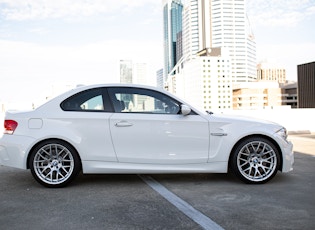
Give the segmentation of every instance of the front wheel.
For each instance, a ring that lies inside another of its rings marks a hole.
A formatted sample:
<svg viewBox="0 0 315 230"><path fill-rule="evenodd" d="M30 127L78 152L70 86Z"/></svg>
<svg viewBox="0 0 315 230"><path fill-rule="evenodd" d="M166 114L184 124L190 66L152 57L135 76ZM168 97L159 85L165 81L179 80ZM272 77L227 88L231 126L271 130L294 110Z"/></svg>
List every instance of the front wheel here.
<svg viewBox="0 0 315 230"><path fill-rule="evenodd" d="M48 140L41 143L31 152L29 165L33 176L39 183L47 187L54 188L63 187L70 183L77 175L81 168L80 160L76 151L72 146L65 142L58 140Z"/></svg>
<svg viewBox="0 0 315 230"><path fill-rule="evenodd" d="M230 160L230 167L236 176L246 183L257 184L266 182L273 178L276 174L279 168L280 162L279 152L275 145L267 139L262 137L251 137L240 142L236 147L232 153Z"/></svg>

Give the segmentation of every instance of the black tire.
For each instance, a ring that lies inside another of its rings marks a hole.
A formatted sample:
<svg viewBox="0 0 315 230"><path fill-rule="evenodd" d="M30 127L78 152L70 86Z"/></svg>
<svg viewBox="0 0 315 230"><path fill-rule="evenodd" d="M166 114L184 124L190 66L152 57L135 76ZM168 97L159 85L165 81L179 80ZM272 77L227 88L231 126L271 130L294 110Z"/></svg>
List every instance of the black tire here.
<svg viewBox="0 0 315 230"><path fill-rule="evenodd" d="M234 174L245 183L254 184L260 184L265 183L273 178L276 174L279 168L280 163L280 159L279 152L275 145L267 139L262 137L251 137L244 140L237 144L232 153L230 160L230 167Z"/></svg>
<svg viewBox="0 0 315 230"><path fill-rule="evenodd" d="M69 184L77 175L80 172L81 168L80 158L79 157L76 150L69 144L63 141L54 139L52 140L47 140L42 142L37 146L33 150L30 154L29 163L30 168L32 174L36 181L45 186L51 188L58 188L63 187Z"/></svg>

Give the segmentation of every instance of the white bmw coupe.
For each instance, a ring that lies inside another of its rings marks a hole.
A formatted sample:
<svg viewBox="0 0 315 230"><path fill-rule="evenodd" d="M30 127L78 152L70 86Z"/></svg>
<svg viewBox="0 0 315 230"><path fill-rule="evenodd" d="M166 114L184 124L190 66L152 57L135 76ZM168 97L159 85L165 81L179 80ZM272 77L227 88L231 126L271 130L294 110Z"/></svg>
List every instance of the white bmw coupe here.
<svg viewBox="0 0 315 230"><path fill-rule="evenodd" d="M49 101L37 109L26 112L7 112L4 121L4 133L0 141L0 164L23 169L30 169L33 176L41 184L48 187L62 187L70 183L81 170L86 174L109 173L137 174L172 173L225 173L230 170L245 183L262 183L266 182L275 176L278 170L285 172L291 171L294 160L292 145L287 139L286 129L278 124L239 117L233 117L201 112L178 98L165 91L152 87L136 85L104 84L79 87L63 94Z"/></svg>

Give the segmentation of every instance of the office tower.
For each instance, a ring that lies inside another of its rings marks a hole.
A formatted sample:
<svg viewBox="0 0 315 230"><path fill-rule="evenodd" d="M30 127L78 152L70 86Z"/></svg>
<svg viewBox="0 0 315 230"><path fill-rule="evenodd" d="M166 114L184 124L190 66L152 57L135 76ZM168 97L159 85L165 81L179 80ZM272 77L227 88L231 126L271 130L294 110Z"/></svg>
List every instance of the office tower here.
<svg viewBox="0 0 315 230"><path fill-rule="evenodd" d="M120 60L120 83L133 84L148 84L148 68L146 63L142 63L134 62L130 60Z"/></svg>
<svg viewBox="0 0 315 230"><path fill-rule="evenodd" d="M140 84L147 84L148 82L148 71L147 64L145 63L134 63L133 66L133 82L131 83Z"/></svg>
<svg viewBox="0 0 315 230"><path fill-rule="evenodd" d="M147 84L148 82L148 71L147 64L145 63L139 63L135 62L134 64L131 60L120 60L120 83L137 84ZM116 98L124 102L124 105L126 110L131 109L135 110L137 108L142 106L145 100L145 96L133 96L129 94L123 94L122 93L121 98Z"/></svg>
<svg viewBox="0 0 315 230"><path fill-rule="evenodd" d="M210 5L211 1L207 0L207 1L203 0L197 1L199 0L187 0L183 12L183 54L186 61L190 60L194 56L201 50L212 47L211 41L211 37L210 30L211 32L210 15L211 17Z"/></svg>
<svg viewBox="0 0 315 230"><path fill-rule="evenodd" d="M133 83L132 72L132 61L130 60L120 60L120 83Z"/></svg>
<svg viewBox="0 0 315 230"><path fill-rule="evenodd" d="M180 0L163 0L163 25L164 59L164 75L165 79L172 70L176 64L178 59L180 58L175 55L181 55L181 51L177 51L175 47L180 47L179 42L177 41L181 41L182 21L182 15L183 5Z"/></svg>
<svg viewBox="0 0 315 230"><path fill-rule="evenodd" d="M163 73L163 69L158 69L160 70L156 71L156 86L159 88L163 88L164 86Z"/></svg>
<svg viewBox="0 0 315 230"><path fill-rule="evenodd" d="M199 51L208 48L224 47L229 53L231 61L231 76L233 82L246 82L255 80L257 75L256 70L256 46L253 34L251 30L249 21L246 14L246 0L186 0L183 15L183 54L185 59L188 60Z"/></svg>
<svg viewBox="0 0 315 230"><path fill-rule="evenodd" d="M256 46L250 24L246 14L246 0L234 0L226 1L212 0L211 10L212 14L212 47L227 47L230 53L232 68L232 80L235 82L248 82L256 79Z"/></svg>

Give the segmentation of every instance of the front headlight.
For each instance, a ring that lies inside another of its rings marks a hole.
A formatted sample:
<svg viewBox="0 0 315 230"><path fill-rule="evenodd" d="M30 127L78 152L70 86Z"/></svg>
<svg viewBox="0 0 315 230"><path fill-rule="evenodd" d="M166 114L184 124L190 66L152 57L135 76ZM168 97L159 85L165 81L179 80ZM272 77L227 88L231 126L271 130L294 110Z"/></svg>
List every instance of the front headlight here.
<svg viewBox="0 0 315 230"><path fill-rule="evenodd" d="M276 132L283 140L287 141L287 135L288 137L286 128L282 127L284 128L282 128Z"/></svg>

